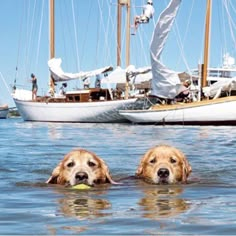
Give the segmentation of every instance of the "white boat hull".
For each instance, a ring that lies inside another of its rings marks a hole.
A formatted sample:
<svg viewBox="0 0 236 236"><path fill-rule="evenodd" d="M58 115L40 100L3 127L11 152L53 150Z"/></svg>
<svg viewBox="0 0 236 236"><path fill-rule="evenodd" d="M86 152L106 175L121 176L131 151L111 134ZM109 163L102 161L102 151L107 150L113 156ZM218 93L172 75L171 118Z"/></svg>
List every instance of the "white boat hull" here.
<svg viewBox="0 0 236 236"><path fill-rule="evenodd" d="M9 111L9 110L10 109L6 108L1 109L0 107L0 119L6 119L8 115Z"/></svg>
<svg viewBox="0 0 236 236"><path fill-rule="evenodd" d="M152 110L121 110L119 113L127 119L134 123L151 124L161 124L159 125L168 124L201 125L231 125L236 124L236 97L232 98L223 98L213 102L213 100L206 102L200 102L191 106L191 104L183 104L178 106L174 105L172 109L165 107L167 108L160 108ZM169 105L170 108L173 105Z"/></svg>
<svg viewBox="0 0 236 236"><path fill-rule="evenodd" d="M69 122L104 123L109 123L122 122L127 121L124 117L119 114L119 110L123 109L127 106L134 103L137 99L120 100L93 102L69 103L65 103L55 102L51 103L41 102L36 102L21 100L15 98L14 100L17 108L22 118L26 121L38 121L42 122L46 121L53 122Z"/></svg>

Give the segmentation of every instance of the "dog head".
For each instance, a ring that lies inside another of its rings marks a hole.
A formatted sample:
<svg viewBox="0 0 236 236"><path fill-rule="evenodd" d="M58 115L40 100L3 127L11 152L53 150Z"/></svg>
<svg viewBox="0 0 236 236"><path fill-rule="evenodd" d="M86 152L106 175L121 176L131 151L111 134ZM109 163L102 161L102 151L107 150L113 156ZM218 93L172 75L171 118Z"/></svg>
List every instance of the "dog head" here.
<svg viewBox="0 0 236 236"><path fill-rule="evenodd" d="M154 184L174 184L179 182L186 183L188 177L192 169L185 156L181 151L174 147L166 145L159 145L148 150L142 158L140 162L139 166L136 172L136 176L143 179L147 182Z"/></svg>
<svg viewBox="0 0 236 236"><path fill-rule="evenodd" d="M53 171L51 176L46 183L65 185L73 186L79 184L85 184L91 186L99 184L110 183L115 184L116 182L112 180L108 167L104 161L95 154L89 151L82 149L77 149L69 152Z"/></svg>

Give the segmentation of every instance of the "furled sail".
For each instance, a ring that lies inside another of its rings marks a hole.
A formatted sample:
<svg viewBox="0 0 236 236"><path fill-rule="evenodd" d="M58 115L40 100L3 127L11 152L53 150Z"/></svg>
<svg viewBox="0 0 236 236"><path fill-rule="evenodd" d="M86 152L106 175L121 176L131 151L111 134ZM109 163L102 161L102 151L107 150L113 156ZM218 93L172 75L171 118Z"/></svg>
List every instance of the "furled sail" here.
<svg viewBox="0 0 236 236"><path fill-rule="evenodd" d="M135 68L135 66L131 65L124 69L123 69L120 67L119 66L109 74L109 76L103 79L102 78L102 83L126 83L126 76L128 72L128 74L130 81L131 84L142 83L140 82L148 81L152 79L151 67L149 66L147 67Z"/></svg>
<svg viewBox="0 0 236 236"><path fill-rule="evenodd" d="M157 22L152 38L150 49L150 54L151 58L153 79L152 80L152 90L151 94L159 97L172 99L179 94L179 90L181 87L181 83L177 72L168 69L165 65L161 63L160 58L162 52L170 31L174 22L176 16L181 2L181 0L171 0L169 4L165 10L161 14Z"/></svg>
<svg viewBox="0 0 236 236"><path fill-rule="evenodd" d="M88 77L92 77L100 74L105 73L109 71L111 71L114 69L110 66L86 72L80 71L82 72L76 73L67 73L62 70L61 65L62 61L61 58L53 58L48 61L49 71L50 69L51 74L55 81L66 81L78 79L84 79Z"/></svg>
<svg viewBox="0 0 236 236"><path fill-rule="evenodd" d="M204 87L203 90L204 95L207 97L212 97L216 98L220 97L220 96L222 92L226 92L230 94L232 92L230 91L236 90L236 78L222 78L222 79L212 84L208 87Z"/></svg>

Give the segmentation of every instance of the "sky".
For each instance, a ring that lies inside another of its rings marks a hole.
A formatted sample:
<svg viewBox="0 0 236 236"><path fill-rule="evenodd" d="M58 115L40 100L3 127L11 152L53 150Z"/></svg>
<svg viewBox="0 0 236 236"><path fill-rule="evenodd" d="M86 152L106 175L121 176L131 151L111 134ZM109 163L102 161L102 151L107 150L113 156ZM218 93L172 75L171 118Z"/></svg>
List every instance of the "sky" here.
<svg viewBox="0 0 236 236"><path fill-rule="evenodd" d="M0 103L8 103L11 107L15 106L10 94L15 79L18 88L31 89L30 74L34 73L38 79L39 89L38 94L47 93L49 73L47 62L49 58L48 0L0 0L0 30L1 34L0 41ZM67 72L74 72L91 70L110 65L115 68L117 64L116 57L116 24L117 0L55 0L55 19L56 29L55 56L62 58L62 69ZM182 0L180 8L173 28L166 43L162 56L163 63L173 70L186 71L197 67L198 63L202 64L206 0ZM235 0L213 0L211 40L210 53L210 66L221 66L223 54L228 52L231 56L236 57L234 36L235 26L233 20L231 24L231 32L228 23L229 19L222 7L223 3L227 2L229 10L234 14L231 20L236 19L235 14L236 4ZM155 11L153 19L147 24L140 25L136 35L130 37L130 63L137 68L150 65L149 48L155 24L160 14L168 4L170 0L153 0ZM122 68L126 68L125 55L125 39L126 9L122 8ZM142 7L147 1L141 0L131 0L131 25L135 15L141 14ZM71 88L81 86L81 81L72 83Z"/></svg>

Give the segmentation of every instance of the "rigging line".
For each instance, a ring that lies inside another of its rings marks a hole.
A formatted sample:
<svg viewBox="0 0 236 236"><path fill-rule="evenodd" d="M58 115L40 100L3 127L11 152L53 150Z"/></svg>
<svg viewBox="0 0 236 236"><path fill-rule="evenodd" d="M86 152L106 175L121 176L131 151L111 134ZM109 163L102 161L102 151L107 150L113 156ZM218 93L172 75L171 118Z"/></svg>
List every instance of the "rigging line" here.
<svg viewBox="0 0 236 236"><path fill-rule="evenodd" d="M227 9L228 17L230 20L230 24L231 22L230 26L235 29L236 27L232 17L230 13L229 7L227 3ZM232 32L233 32L233 31L232 30Z"/></svg>
<svg viewBox="0 0 236 236"><path fill-rule="evenodd" d="M148 62L147 54L143 52L145 52L144 46L144 42L143 38L141 37L142 35L146 36L145 32L143 29L143 27L139 27L139 32L141 32L137 35L139 35L139 38L141 46L141 50L143 53L143 57L138 57L144 59L144 60L147 64ZM133 8L134 10L134 14L137 15L138 15L136 9L135 5ZM147 38L147 36L145 41L151 41ZM142 61L139 62L142 63ZM139 48L140 50L140 47Z"/></svg>
<svg viewBox="0 0 236 236"><path fill-rule="evenodd" d="M17 53L16 66L15 77L14 81L14 85L16 84L16 80L18 76L18 68L19 62L20 48L22 37L23 20L23 15L21 15L20 20L20 25L19 29L20 27L19 37L18 46Z"/></svg>
<svg viewBox="0 0 236 236"><path fill-rule="evenodd" d="M30 30L29 41L28 51L26 57L26 66L27 64L29 69L30 68L30 64L31 60L29 59L30 57L30 51L32 50L30 50L32 43L32 38L33 32L35 21L35 16L36 2L37 0L34 1L33 12L31 24Z"/></svg>
<svg viewBox="0 0 236 236"><path fill-rule="evenodd" d="M186 37L187 39L187 34L189 30L190 24L190 20L192 16L193 9L195 2L195 0L193 0L192 3L191 8L189 13L189 17L188 17L186 30L183 38L182 44L182 48L183 50L183 45L185 45ZM180 54L177 64L177 68L180 63L181 57L181 56Z"/></svg>
<svg viewBox="0 0 236 236"><path fill-rule="evenodd" d="M68 4L64 3L60 5L60 15L61 25L63 25L63 36L62 34L64 49L65 56L64 56L66 60L64 60L63 64L65 63L67 68L69 68L68 60L68 56L69 48L66 47L66 40L67 38L69 42L72 42L73 40L73 33L71 27L68 26L71 26L71 22L69 21L71 18L71 14L68 14L69 10L68 8ZM76 58L75 52L76 51L72 49L72 53L74 57L75 58ZM75 59L73 62L73 63L77 64ZM76 67L78 66L76 65L75 65ZM66 21L67 19L67 23ZM68 34L67 32L68 30Z"/></svg>
<svg viewBox="0 0 236 236"><path fill-rule="evenodd" d="M104 33L106 40L106 42L109 42L108 38L109 32L108 34L109 30L110 14L110 8L112 7L110 7L108 2L107 6L105 5L107 2L106 0L105 4L103 0L102 5L104 8L106 8L104 7L108 8L108 15L107 26L106 28L104 23L104 29L105 35ZM109 63L110 64L111 59L110 61L109 48L110 48L107 44L106 50L103 50L104 54L104 58L108 59ZM101 15L100 17L101 21L103 21L103 17ZM104 61L104 63L107 63L107 61Z"/></svg>
<svg viewBox="0 0 236 236"><path fill-rule="evenodd" d="M87 42L86 38L87 40L88 30L86 30L84 39L82 44L82 48L81 61L83 62L84 56L85 52L84 54L86 48L85 45L86 41ZM91 13L92 5L92 1L90 1L90 5L89 9L88 18L89 20L86 21L87 25L86 23L86 28L84 29L89 29L89 23Z"/></svg>
<svg viewBox="0 0 236 236"><path fill-rule="evenodd" d="M71 0L72 13L73 17L74 31L75 39L76 53L77 69L79 72L80 70L80 60L79 56L78 41L77 32L76 28L75 19L74 4L74 0Z"/></svg>
<svg viewBox="0 0 236 236"><path fill-rule="evenodd" d="M176 25L178 24L175 24L176 30L174 29L175 34L176 32L177 39L177 43L179 47L181 56L182 56L183 61L186 67L188 72L189 72L191 71L187 62L184 52L183 44L182 44L180 35L178 26Z"/></svg>
<svg viewBox="0 0 236 236"><path fill-rule="evenodd" d="M180 50L180 53L182 57L184 63L186 67L188 72L190 72L191 71L188 64L185 56L184 51L183 42L182 44L181 39L178 25L176 21L174 23L175 28L174 26L174 31L177 39L177 43Z"/></svg>
<svg viewBox="0 0 236 236"><path fill-rule="evenodd" d="M8 86L6 81L3 76L1 72L0 71L0 75L4 84L8 91L11 96L11 92L9 86Z"/></svg>
<svg viewBox="0 0 236 236"><path fill-rule="evenodd" d="M115 40L111 37L117 34L116 30L117 28L117 24L115 22L114 18L112 14L113 12L111 11L112 12L108 15L110 16L109 21L111 25L111 30L110 34L109 34L111 38L110 37L110 42L114 42L114 41L116 42L115 45L114 49L116 50L118 46L117 36L116 38L115 36ZM107 0L108 4L110 10L113 9L117 9L117 6L117 4L113 4L111 1ZM116 11L118 10L115 10L115 14L114 15L118 13ZM113 7L110 7L115 5L116 7L112 8ZM110 55L111 57L112 59L112 54ZM116 63L115 64L116 66Z"/></svg>
<svg viewBox="0 0 236 236"><path fill-rule="evenodd" d="M227 47L226 44L226 24L224 20L222 24L223 28L223 34L224 40L223 38L224 42L224 49L225 51ZM222 19L225 19L225 15L224 12L223 7L221 7L222 13L222 17L223 15ZM225 52L224 50L223 55ZM224 4L223 2L222 5Z"/></svg>
<svg viewBox="0 0 236 236"><path fill-rule="evenodd" d="M105 47L108 48L108 40L106 36L105 27L103 20L101 26L104 32L105 36ZM99 4L99 11L101 19L103 19L103 17L101 16L103 16L101 7L100 2L101 1L97 1L99 2L98 6Z"/></svg>
<svg viewBox="0 0 236 236"><path fill-rule="evenodd" d="M100 35L102 35L98 32L100 32L101 23L101 19L100 10L99 12L97 21L98 23L99 28L98 26L97 29L97 37L96 52L96 56L95 58L96 66L100 58L98 55L99 55L99 51L100 47L99 48L100 42ZM98 7L100 7L99 4L100 4L100 0L98 0L97 3L98 3Z"/></svg>
<svg viewBox="0 0 236 236"><path fill-rule="evenodd" d="M233 13L236 13L236 10L231 0L229 2L229 3L233 11ZM235 49L235 48L234 47L234 49Z"/></svg>
<svg viewBox="0 0 236 236"><path fill-rule="evenodd" d="M39 31L38 45L37 48L36 59L35 68L38 68L39 52L40 45L41 39L42 26L44 13L44 3L45 1L43 0L42 2L41 17Z"/></svg>
<svg viewBox="0 0 236 236"><path fill-rule="evenodd" d="M111 17L111 8L108 1L106 1L108 10L108 18L109 20L107 22L107 28L106 30L107 34L106 32L107 37L107 39L109 35L111 36L112 34L109 34L109 30L110 21ZM108 59L108 62L106 63L110 64L111 62L111 54L110 50L107 50L107 57L104 57ZM109 39L106 40L109 41Z"/></svg>
<svg viewBox="0 0 236 236"><path fill-rule="evenodd" d="M233 42L234 40L234 45L236 48L236 42L233 31L232 26L235 30L235 25L233 21L229 11L228 6L229 5L225 4L225 8L228 15L228 19L230 31Z"/></svg>
<svg viewBox="0 0 236 236"><path fill-rule="evenodd" d="M232 3L232 1L230 0L227 1L229 1L229 5L230 5L234 13L236 13L236 9ZM226 1L226 0L225 0L225 1Z"/></svg>
<svg viewBox="0 0 236 236"><path fill-rule="evenodd" d="M222 48L219 50L220 54L221 62L220 60L221 65L223 64L222 61L224 53L224 49L226 49L225 40L224 42L225 37L224 32L225 34L224 29L225 29L224 26L224 18L222 17L223 11L222 12L223 7L221 6L223 6L223 2L222 1L220 5L219 8L217 4L217 12L218 16L217 18L219 23L217 24L219 24L219 28L218 29L220 33L219 36L219 41L222 43L220 44L224 43L223 47L224 47L223 51ZM221 8L221 12L220 10Z"/></svg>
<svg viewBox="0 0 236 236"><path fill-rule="evenodd" d="M65 19L67 19L67 17L64 17L62 13L62 12L67 12L66 8L65 10L66 7L67 5L66 4L64 5L65 4L59 4L59 12L60 18L58 19L64 19L60 22L62 26L61 29L62 29L63 47L63 48L66 60L64 60L63 64L65 63L67 69L68 65L67 61L68 56L67 58L67 53L65 39L66 34L65 29ZM64 11L62 11L62 6L62 5L65 6L65 8L63 8Z"/></svg>
<svg viewBox="0 0 236 236"><path fill-rule="evenodd" d="M30 3L28 3L28 8L26 4L25 6L26 18L25 17L26 23L26 42L24 50L24 70L26 74L24 75L27 76L28 72L27 59L29 44L29 27L30 29L29 25L30 19L29 21L30 17Z"/></svg>
<svg viewBox="0 0 236 236"><path fill-rule="evenodd" d="M99 34L100 36L99 31L99 27L97 27L97 34L96 32L97 36L97 41L98 43L96 45L96 50L95 65L99 64L98 63L99 59L98 53L99 55L99 43L100 41ZM100 25L99 19L100 19L99 15L97 21L99 24Z"/></svg>
<svg viewBox="0 0 236 236"><path fill-rule="evenodd" d="M141 49L141 51L143 55L144 56L139 57L141 58L139 59L144 59L144 61L147 65L148 61L148 56L146 56L150 54L146 53L145 52L144 41L147 42L148 42L151 40L147 38L147 34L145 32L143 28L138 29L140 30L140 33L138 34L139 36L140 46L136 46L140 49ZM142 63L143 63L143 61L143 60L139 62Z"/></svg>
<svg viewBox="0 0 236 236"><path fill-rule="evenodd" d="M99 57L100 43L100 35L103 35L99 32L102 31L102 21L101 23L102 19L103 19L101 13L100 15L100 10L98 16L98 21L96 22L99 22L99 27L97 27L97 37L98 41L97 39L96 50L96 56L95 60L97 65L98 64L99 60L101 57L101 56L105 58L106 57L100 54L100 55ZM101 8L100 5L101 1L99 0L97 1L99 9ZM104 54L104 49L103 52ZM103 4L103 1L102 2Z"/></svg>

